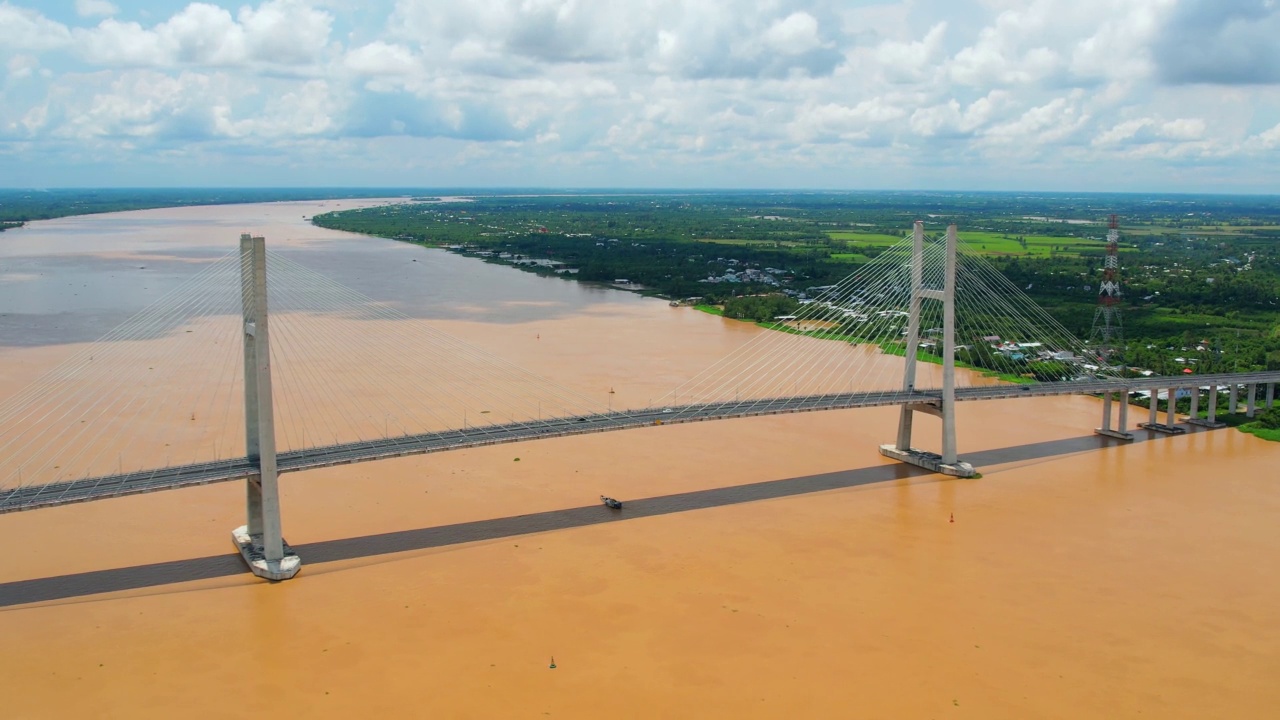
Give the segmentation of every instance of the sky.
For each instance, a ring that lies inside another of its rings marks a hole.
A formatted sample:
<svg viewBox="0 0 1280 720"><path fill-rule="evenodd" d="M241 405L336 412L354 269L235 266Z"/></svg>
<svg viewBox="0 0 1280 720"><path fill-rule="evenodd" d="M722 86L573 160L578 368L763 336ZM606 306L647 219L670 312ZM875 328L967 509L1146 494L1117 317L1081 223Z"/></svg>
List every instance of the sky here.
<svg viewBox="0 0 1280 720"><path fill-rule="evenodd" d="M270 0L250 4L164 0L0 0L0 187L324 186L891 189L1280 193L1280 0Z"/></svg>

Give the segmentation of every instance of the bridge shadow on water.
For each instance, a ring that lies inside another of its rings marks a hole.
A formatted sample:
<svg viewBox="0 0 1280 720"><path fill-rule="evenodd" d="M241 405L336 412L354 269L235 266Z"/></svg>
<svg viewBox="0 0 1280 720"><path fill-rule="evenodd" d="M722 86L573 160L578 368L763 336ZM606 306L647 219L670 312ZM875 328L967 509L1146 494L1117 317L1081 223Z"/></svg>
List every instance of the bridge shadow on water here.
<svg viewBox="0 0 1280 720"><path fill-rule="evenodd" d="M310 543L293 547L304 560L304 576L308 565L370 557L615 522L847 488L927 475L926 470L895 463L885 465L625 501L625 509L615 512L598 504L582 507ZM194 581L247 575L247 570L238 554L228 554L0 583L0 607L71 599L106 593L159 587ZM1105 448L1120 441L1092 435L964 454L963 458L979 468L1050 458ZM1149 439L1147 432L1136 432L1138 442Z"/></svg>

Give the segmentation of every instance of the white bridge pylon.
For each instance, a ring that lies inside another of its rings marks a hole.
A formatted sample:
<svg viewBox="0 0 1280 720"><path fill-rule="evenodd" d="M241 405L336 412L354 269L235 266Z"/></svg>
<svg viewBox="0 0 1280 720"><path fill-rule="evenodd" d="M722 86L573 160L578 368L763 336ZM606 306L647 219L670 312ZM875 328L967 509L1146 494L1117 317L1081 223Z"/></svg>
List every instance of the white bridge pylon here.
<svg viewBox="0 0 1280 720"><path fill-rule="evenodd" d="M923 303L927 301L941 303L943 310L942 392L940 401L914 402L901 406L897 440L896 444L880 446L882 455L948 475L971 478L976 472L972 465L957 459L955 400L956 360L955 320L957 230L954 224L947 228L944 242L945 262L941 288L927 286L924 273L925 258L923 221L916 221L913 228L911 262L910 305L904 360L903 390L910 392L915 389ZM941 418L941 455L912 448L913 415L920 411Z"/></svg>
<svg viewBox="0 0 1280 720"><path fill-rule="evenodd" d="M244 366L244 412L247 459L257 472L246 479L246 524L231 531L233 541L254 575L276 581L290 579L300 570L301 560L283 541L279 494L270 353L265 238L242 234L240 241Z"/></svg>

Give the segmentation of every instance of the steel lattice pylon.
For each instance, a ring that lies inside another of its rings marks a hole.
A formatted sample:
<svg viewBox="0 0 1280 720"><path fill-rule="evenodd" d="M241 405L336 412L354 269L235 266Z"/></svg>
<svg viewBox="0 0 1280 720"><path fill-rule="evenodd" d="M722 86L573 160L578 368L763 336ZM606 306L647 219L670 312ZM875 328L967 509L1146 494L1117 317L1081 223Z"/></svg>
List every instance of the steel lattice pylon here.
<svg viewBox="0 0 1280 720"><path fill-rule="evenodd" d="M1098 357L1109 363L1117 347L1123 345L1123 329L1120 303L1122 294L1119 273L1118 245L1119 237L1119 229L1117 215L1110 215L1103 277L1099 290L1098 304L1092 324L1089 342L1097 347Z"/></svg>

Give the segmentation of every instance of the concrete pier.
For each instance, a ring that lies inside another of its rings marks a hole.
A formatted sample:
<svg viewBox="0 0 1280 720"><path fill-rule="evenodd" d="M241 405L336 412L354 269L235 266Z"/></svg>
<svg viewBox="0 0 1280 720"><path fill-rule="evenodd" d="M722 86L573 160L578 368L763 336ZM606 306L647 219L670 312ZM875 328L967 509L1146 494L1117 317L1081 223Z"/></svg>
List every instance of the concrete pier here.
<svg viewBox="0 0 1280 720"><path fill-rule="evenodd" d="M1187 424L1210 428L1221 428L1226 426L1225 424L1216 420L1217 405L1219 392L1219 386L1212 384L1209 387L1207 402L1207 417L1203 419L1198 418L1198 409L1193 411L1192 417L1188 419ZM1198 389L1196 393L1193 397L1193 409L1198 398Z"/></svg>
<svg viewBox="0 0 1280 720"><path fill-rule="evenodd" d="M1095 433L1101 435L1129 441L1134 439L1133 434L1127 431L1128 392L1126 388L1117 394L1119 410L1118 428L1112 429L1112 414L1111 409L1112 395L1109 391L1102 396L1103 406L1102 427L1095 428Z"/></svg>
<svg viewBox="0 0 1280 720"><path fill-rule="evenodd" d="M1158 406L1158 390L1153 388L1151 393L1148 422L1140 424L1140 427L1148 430L1165 434L1182 434L1186 432L1186 428L1178 427L1175 422L1176 402L1176 390L1171 387L1168 391L1167 423L1158 422L1159 415Z"/></svg>
<svg viewBox="0 0 1280 720"><path fill-rule="evenodd" d="M1251 383L1246 386L1246 416L1252 419L1255 415L1256 406L1257 384Z"/></svg>

